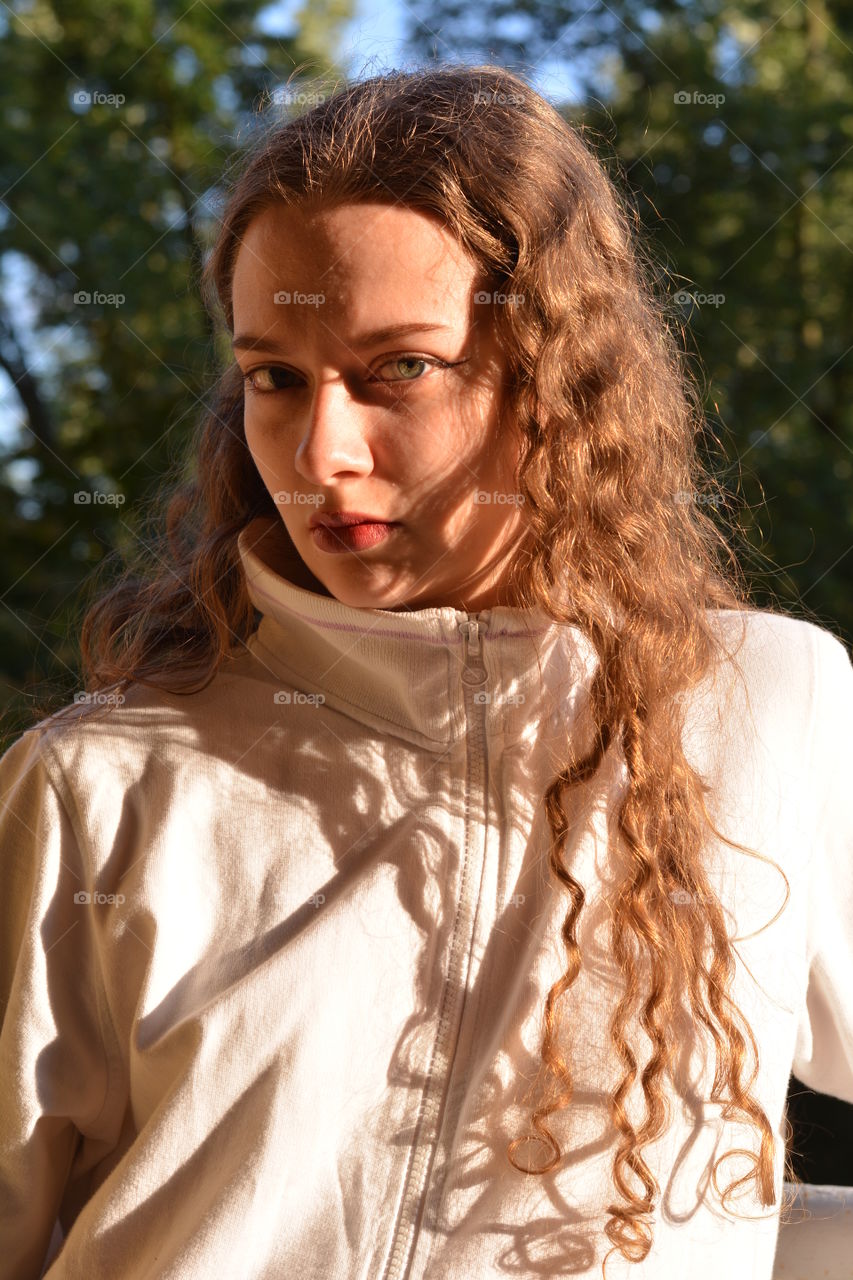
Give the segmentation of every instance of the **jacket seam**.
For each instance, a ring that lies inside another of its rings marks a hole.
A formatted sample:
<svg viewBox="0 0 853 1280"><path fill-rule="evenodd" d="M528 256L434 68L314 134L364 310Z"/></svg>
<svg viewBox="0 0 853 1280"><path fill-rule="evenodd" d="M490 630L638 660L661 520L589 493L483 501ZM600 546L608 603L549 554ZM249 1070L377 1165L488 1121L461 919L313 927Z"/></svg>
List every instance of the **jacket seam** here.
<svg viewBox="0 0 853 1280"><path fill-rule="evenodd" d="M813 836L810 842L807 872L807 881L809 888L809 902L807 908L806 947L806 981L802 997L804 1006L808 994L809 974L820 947L812 939L810 935L813 868L826 825L826 816L831 803L834 774L829 784L825 788L820 807L816 810ZM808 738L809 747L807 756L810 774L814 778L817 754L818 717L826 686L824 666L828 657L821 662L818 650L824 634L828 635L842 647L849 663L850 659L846 649L836 637L814 627L812 650L812 661L814 676L814 692Z"/></svg>
<svg viewBox="0 0 853 1280"><path fill-rule="evenodd" d="M112 1095L116 1079L113 1056L107 1046L109 1041L114 1050L120 1053L120 1043L109 1007L104 980L100 944L95 941L97 936L93 933L94 952L97 960L96 1007L105 1071L105 1086L103 1100L97 1112L84 1122L88 1125L95 1125L103 1115ZM88 843L83 834L83 826L73 790L68 784L63 767L56 754L53 743L43 742L42 747L45 771L67 816L80 851L81 869L92 875L94 866Z"/></svg>

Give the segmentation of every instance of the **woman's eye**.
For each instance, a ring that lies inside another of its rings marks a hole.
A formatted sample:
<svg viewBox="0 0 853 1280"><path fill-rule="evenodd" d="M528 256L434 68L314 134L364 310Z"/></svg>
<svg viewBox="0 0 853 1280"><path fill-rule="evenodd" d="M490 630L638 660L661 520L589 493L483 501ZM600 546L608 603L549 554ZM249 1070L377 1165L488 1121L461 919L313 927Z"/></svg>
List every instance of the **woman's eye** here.
<svg viewBox="0 0 853 1280"><path fill-rule="evenodd" d="M398 376L371 378L366 379L371 382L397 384L417 381L421 380L426 367L432 365L444 369L454 367L451 363L437 358L421 357L405 355L391 358L378 367L380 371L390 367ZM289 378L299 378L300 375L291 370L276 366L261 366L245 374L243 380L246 389L263 394L294 389L294 384L284 382ZM454 364L465 364L466 360L454 362Z"/></svg>
<svg viewBox="0 0 853 1280"><path fill-rule="evenodd" d="M270 385L270 381L275 374L284 378L296 376L291 370L270 366L265 366L254 369L244 375L244 384L248 389L262 393L290 388L274 384Z"/></svg>
<svg viewBox="0 0 853 1280"><path fill-rule="evenodd" d="M390 365L398 369L402 366L406 366L436 364L443 367L447 367L445 362L420 357L408 356L395 357L381 366L380 370L386 368ZM412 381L417 380L417 375L419 371L410 368L408 372L402 374L401 378L382 379L386 381Z"/></svg>

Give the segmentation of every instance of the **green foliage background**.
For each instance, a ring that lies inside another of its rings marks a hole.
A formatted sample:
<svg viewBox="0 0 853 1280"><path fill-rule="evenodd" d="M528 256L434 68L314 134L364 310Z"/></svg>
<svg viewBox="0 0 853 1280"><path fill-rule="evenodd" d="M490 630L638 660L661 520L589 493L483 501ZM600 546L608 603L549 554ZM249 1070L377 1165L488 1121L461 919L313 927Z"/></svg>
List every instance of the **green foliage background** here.
<svg viewBox="0 0 853 1280"><path fill-rule="evenodd" d="M530 78L559 59L568 60L580 88L580 102L562 110L565 117L583 126L638 216L643 242L668 272L668 290L683 301L686 346L705 389L709 431L703 453L731 495L719 521L731 536L758 603L774 603L821 623L853 643L853 324L850 303L853 287L853 8L833 0L682 0L559 0L555 3L485 1L474 16L460 0L412 0L411 41L419 56L500 62Z"/></svg>
<svg viewBox="0 0 853 1280"><path fill-rule="evenodd" d="M131 547L144 533L144 510L167 469L176 462L218 371L207 319L197 289L198 272L215 230L223 177L271 94L283 87L296 98L307 82L337 73L336 48L341 25L352 16L349 0L310 1L290 37L265 35L259 18L268 6L238 0L180 5L124 0L104 6L92 0L38 0L4 9L0 24L0 192L0 364L11 384L4 406L20 419L19 435L0 452L0 534L4 551L0 573L0 697L3 718L2 750L30 722L46 697L69 700L80 687L77 641L83 584L111 549ZM81 502L74 495L100 493L112 500Z"/></svg>
<svg viewBox="0 0 853 1280"><path fill-rule="evenodd" d="M239 0L185 6L126 0L103 7L90 0L32 0L4 8L0 24L0 191L0 365L10 381L4 405L21 427L0 453L0 527L5 551L0 568L0 749L28 723L48 692L68 699L79 686L76 639L84 585L108 552L143 539L145 503L179 455L219 368L197 288L197 274L216 227L221 180L275 87L339 73L339 33L352 12L349 0L306 4L289 36L265 35L264 6ZM455 0L413 0L408 6L410 66L439 61L497 61L532 79L538 67L564 58L582 87L582 100L560 109L585 128L614 177L628 192L649 250L668 272L664 286L681 299L686 342L706 391L708 460L731 497L717 515L733 540L758 601L778 601L853 638L853 415L850 359L853 207L853 10L826 0L733 4L710 0L640 4L630 0L481 5L475 13ZM123 296L122 303L78 301L81 293ZM114 493L113 502L79 502L75 494Z"/></svg>

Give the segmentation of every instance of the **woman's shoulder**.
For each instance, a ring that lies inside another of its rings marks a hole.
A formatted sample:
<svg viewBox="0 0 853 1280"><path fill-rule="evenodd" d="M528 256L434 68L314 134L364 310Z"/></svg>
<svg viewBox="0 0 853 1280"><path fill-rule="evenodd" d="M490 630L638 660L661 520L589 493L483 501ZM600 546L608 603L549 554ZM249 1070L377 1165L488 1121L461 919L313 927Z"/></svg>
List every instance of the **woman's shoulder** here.
<svg viewBox="0 0 853 1280"><path fill-rule="evenodd" d="M83 773L95 778L117 770L137 772L154 755L164 760L200 750L227 739L229 727L244 713L259 678L254 664L242 656L226 662L202 687L183 676L178 686L172 681L133 682L121 689L119 685L75 693L71 700L22 731L0 758L5 773L40 761L50 773L71 776Z"/></svg>
<svg viewBox="0 0 853 1280"><path fill-rule="evenodd" d="M792 697L799 691L809 697L814 695L822 679L834 682L846 680L853 671L846 643L827 626L813 620L776 610L752 608L748 610L708 610L707 616L721 642L726 655L742 673L769 690L774 688L780 696Z"/></svg>
<svg viewBox="0 0 853 1280"><path fill-rule="evenodd" d="M845 647L838 636L825 624L778 609L753 607L746 609L710 609L705 612L709 622L728 638L743 636L746 649L753 659L762 655L778 657L781 661L786 655L793 659L801 658L825 645Z"/></svg>
<svg viewBox="0 0 853 1280"><path fill-rule="evenodd" d="M720 733L733 751L735 738L743 751L756 736L773 750L807 765L807 758L825 755L842 707L853 710L853 668L845 641L826 626L812 620L773 610L709 610L708 617L721 641L722 661L695 696L695 721L702 720L705 732Z"/></svg>

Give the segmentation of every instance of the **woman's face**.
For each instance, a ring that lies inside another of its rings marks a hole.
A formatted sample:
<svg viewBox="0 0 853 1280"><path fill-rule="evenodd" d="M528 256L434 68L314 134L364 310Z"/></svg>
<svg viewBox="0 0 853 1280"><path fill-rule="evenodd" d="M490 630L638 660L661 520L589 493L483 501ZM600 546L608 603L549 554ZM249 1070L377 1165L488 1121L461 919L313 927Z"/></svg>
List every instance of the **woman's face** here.
<svg viewBox="0 0 853 1280"><path fill-rule="evenodd" d="M522 534L522 506L516 491L517 442L497 423L505 362L492 331L489 306L474 300L479 283L475 264L435 217L408 208L375 203L347 205L318 213L272 206L251 221L237 254L233 279L234 351L245 376L245 435L255 465L305 566L330 595L355 608L407 609L446 605L472 612L509 601L502 593L509 556ZM351 532L312 529L312 521L347 511L393 525ZM370 332L406 325L408 333Z"/></svg>

